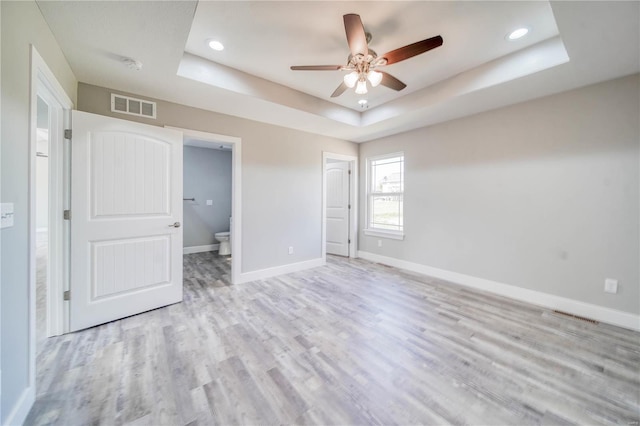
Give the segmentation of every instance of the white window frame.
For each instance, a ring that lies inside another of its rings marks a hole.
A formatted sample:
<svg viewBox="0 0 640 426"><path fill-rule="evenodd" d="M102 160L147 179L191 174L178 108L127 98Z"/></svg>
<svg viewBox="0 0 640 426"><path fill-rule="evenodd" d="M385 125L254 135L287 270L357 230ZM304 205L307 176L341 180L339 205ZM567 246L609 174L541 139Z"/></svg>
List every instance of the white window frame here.
<svg viewBox="0 0 640 426"><path fill-rule="evenodd" d="M366 159L366 190L365 227L362 232L366 235L384 238L400 240L404 240L404 190L400 193L381 193L372 191L372 183L371 179L372 173L372 164L374 161L388 159L398 157L402 157L404 166L405 161L404 156L404 152L397 152L393 153L370 157ZM403 206L402 210L403 222L402 230L397 230L383 229L371 227L371 213L372 211L371 204L373 196L386 195L396 195L401 193ZM403 172L402 180L405 181L405 171L403 166Z"/></svg>

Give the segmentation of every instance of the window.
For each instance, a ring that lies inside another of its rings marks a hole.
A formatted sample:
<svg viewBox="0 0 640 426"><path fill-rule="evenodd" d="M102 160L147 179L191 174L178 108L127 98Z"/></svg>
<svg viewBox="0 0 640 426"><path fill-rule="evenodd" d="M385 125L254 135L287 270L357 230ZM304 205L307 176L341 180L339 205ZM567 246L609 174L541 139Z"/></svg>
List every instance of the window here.
<svg viewBox="0 0 640 426"><path fill-rule="evenodd" d="M403 203L404 181L404 156L402 152L388 155L371 158L367 160L367 227L364 231L364 234L397 239L403 239Z"/></svg>

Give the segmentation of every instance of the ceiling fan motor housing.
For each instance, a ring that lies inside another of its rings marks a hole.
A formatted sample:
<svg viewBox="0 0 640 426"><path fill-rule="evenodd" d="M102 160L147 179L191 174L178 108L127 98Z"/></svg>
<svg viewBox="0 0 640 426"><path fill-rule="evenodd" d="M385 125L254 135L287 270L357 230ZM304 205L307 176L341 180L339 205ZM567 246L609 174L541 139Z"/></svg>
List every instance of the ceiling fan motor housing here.
<svg viewBox="0 0 640 426"><path fill-rule="evenodd" d="M345 75L343 81L330 97L338 97L348 88L356 87L356 94L367 94L366 84L368 80L374 88L380 84L397 91L403 90L407 85L384 71L375 71L376 68L402 61L440 46L444 43L441 36L437 36L414 43L386 53L380 58L374 50L369 49L368 45L372 38L371 33L365 31L359 15L355 14L347 14L343 16L347 40L350 50L346 65L291 66L291 70L316 70L320 71L335 70L348 71L349 73Z"/></svg>

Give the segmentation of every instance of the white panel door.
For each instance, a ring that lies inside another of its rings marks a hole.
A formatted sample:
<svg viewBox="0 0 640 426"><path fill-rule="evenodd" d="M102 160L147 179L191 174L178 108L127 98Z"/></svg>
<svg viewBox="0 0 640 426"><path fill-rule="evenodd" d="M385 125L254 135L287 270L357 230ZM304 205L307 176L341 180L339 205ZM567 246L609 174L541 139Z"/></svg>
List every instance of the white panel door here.
<svg viewBox="0 0 640 426"><path fill-rule="evenodd" d="M74 331L104 323L174 303L182 301L182 227L178 227L182 220L182 132L73 110L72 116L73 130L71 165L71 209L70 330Z"/></svg>
<svg viewBox="0 0 640 426"><path fill-rule="evenodd" d="M344 256L349 256L349 209L350 187L349 162L336 162L326 164L326 253Z"/></svg>

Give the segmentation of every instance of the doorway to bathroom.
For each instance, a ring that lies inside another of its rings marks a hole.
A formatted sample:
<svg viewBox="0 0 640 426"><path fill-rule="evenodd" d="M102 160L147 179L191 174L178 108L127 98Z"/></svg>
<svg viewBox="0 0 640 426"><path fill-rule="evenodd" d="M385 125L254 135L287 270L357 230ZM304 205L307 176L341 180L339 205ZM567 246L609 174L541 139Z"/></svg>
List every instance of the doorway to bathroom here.
<svg viewBox="0 0 640 426"><path fill-rule="evenodd" d="M241 242L240 237L240 138L191 130L173 128L183 132L183 275L186 286L191 279L217 287L230 285L237 281L240 275Z"/></svg>

